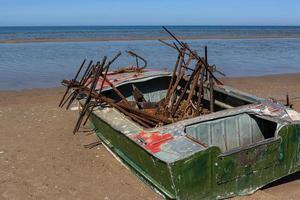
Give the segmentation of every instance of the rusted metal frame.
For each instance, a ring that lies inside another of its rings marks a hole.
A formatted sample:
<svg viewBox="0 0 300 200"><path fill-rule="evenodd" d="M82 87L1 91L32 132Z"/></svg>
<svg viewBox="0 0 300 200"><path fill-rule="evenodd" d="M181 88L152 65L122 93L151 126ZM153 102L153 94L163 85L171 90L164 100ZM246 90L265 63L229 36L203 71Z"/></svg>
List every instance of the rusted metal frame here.
<svg viewBox="0 0 300 200"><path fill-rule="evenodd" d="M73 86L74 85L70 84L67 88L59 104L59 108L61 106L66 96L69 91ZM86 60L85 58L77 71L76 75L75 75L74 80L73 78L71 83L74 81L76 81L76 80L86 61Z"/></svg>
<svg viewBox="0 0 300 200"><path fill-rule="evenodd" d="M76 74L73 80L76 81L84 65L86 61L86 60L85 58L81 65Z"/></svg>
<svg viewBox="0 0 300 200"><path fill-rule="evenodd" d="M222 72L216 68L216 65L210 65L212 69L213 72L216 72L225 77L226 77L226 74Z"/></svg>
<svg viewBox="0 0 300 200"><path fill-rule="evenodd" d="M177 78L175 83L172 88L169 96L166 102L167 106L169 110L169 112L173 111L171 110L175 101L176 101L177 96L176 92L180 82L184 76L184 72L185 71L181 72Z"/></svg>
<svg viewBox="0 0 300 200"><path fill-rule="evenodd" d="M100 89L98 92L101 93L103 88L104 83L104 79L105 79L106 79L108 70L109 70L109 68L114 61L121 55L121 52L119 52L112 60L108 62L108 63L101 72L100 74L102 74L105 69L105 74L103 76L104 78L102 82ZM94 109L97 105L97 103L96 101L90 109L88 114L83 124L83 126L85 126L90 116ZM96 90L96 87L95 88Z"/></svg>
<svg viewBox="0 0 300 200"><path fill-rule="evenodd" d="M193 55L191 55L191 54L186 52L182 52L183 53L183 58L185 54L186 55L190 58L192 59L188 62L186 64L184 60L183 61L183 65L180 67L187 69L187 70L191 70L193 73L194 69L193 69L189 67L188 68L190 61L194 59ZM181 50L180 50L178 46L174 43L174 48L179 52L181 52ZM186 42L185 45L187 45Z"/></svg>
<svg viewBox="0 0 300 200"><path fill-rule="evenodd" d="M127 116L132 117L134 117L145 123L149 125L151 126L149 127L154 127L159 123L155 122L154 122L150 120L135 114L128 112L127 111ZM148 127L150 126L145 126Z"/></svg>
<svg viewBox="0 0 300 200"><path fill-rule="evenodd" d="M121 52L120 52L110 61L109 62L104 68L105 69L101 72L100 76L104 77L103 78L100 88L99 92L103 92L102 91L104 85L104 82L108 82L104 80L109 80L105 77L107 77L107 75L109 68L114 61L121 55ZM103 72L104 71L105 71L104 75ZM122 93L121 95L123 96Z"/></svg>
<svg viewBox="0 0 300 200"><path fill-rule="evenodd" d="M84 79L89 71L93 62L92 60L91 60L82 77L78 84L78 86L74 90L69 96L66 100L61 106L62 108L65 104L71 97L73 95L71 102L68 104L72 105L71 104L74 100L77 97L79 88L85 83L84 80Z"/></svg>
<svg viewBox="0 0 300 200"><path fill-rule="evenodd" d="M85 126L90 116L94 109L98 104L97 101L95 102L94 103L91 107L84 122L83 125L84 126Z"/></svg>
<svg viewBox="0 0 300 200"><path fill-rule="evenodd" d="M180 52L179 51L178 55L175 65L173 69L174 69L173 72L168 88L167 92L166 97L168 97L170 93L170 91L174 82L174 80L176 76L177 69L181 59L182 59L182 56Z"/></svg>
<svg viewBox="0 0 300 200"><path fill-rule="evenodd" d="M71 105L78 95L79 94L78 90L80 89L76 89L72 92L74 93L71 93L70 97L72 94L72 97L69 101L66 107L66 110L68 110Z"/></svg>
<svg viewBox="0 0 300 200"><path fill-rule="evenodd" d="M84 79L82 83L82 85L86 85L87 86L91 84L93 76L96 74L97 69L100 65L100 61L97 61L96 64L93 64L87 73L85 78Z"/></svg>
<svg viewBox="0 0 300 200"><path fill-rule="evenodd" d="M93 61L94 60L91 60L83 75L79 83L80 86L84 81L85 78L89 72L91 67L92 67Z"/></svg>
<svg viewBox="0 0 300 200"><path fill-rule="evenodd" d="M169 105L170 112L173 116L173 111L172 109L176 100L177 97L175 95L174 98L170 99L172 100L170 101L168 107ZM179 77L178 82L175 83L173 91L172 90L171 94L174 94L178 86L184 75L183 73L181 77ZM189 57L186 63L185 62L185 66L188 66L193 59L193 58L190 53L189 55L188 53ZM183 65L180 67L183 68Z"/></svg>
<svg viewBox="0 0 300 200"><path fill-rule="evenodd" d="M196 116L199 116L203 109L202 105L203 99L203 93L204 89L203 91L204 88L203 88L205 73L206 71L203 67L201 70L201 75L200 82L198 88L198 95L196 109Z"/></svg>
<svg viewBox="0 0 300 200"><path fill-rule="evenodd" d="M104 102L113 107L117 109L124 114L129 117L143 126L147 128L148 128L152 127L148 124L151 124L153 126L157 125L156 124L146 119L131 112L129 112L120 105L115 103L114 102L112 99L105 97L100 94L97 94L98 100Z"/></svg>
<svg viewBox="0 0 300 200"><path fill-rule="evenodd" d="M79 89L81 87L77 87L79 88L73 89L75 90L70 94L66 100L61 106L62 108L68 101L67 107L66 105L66 110L68 110L71 105L76 98L78 94Z"/></svg>
<svg viewBox="0 0 300 200"><path fill-rule="evenodd" d="M73 131L73 134L75 134L79 129L82 121L85 114L88 109L89 104L92 98L92 93L94 90L96 86L100 76L101 71L102 72L104 64L105 64L107 57L105 56L103 60L101 65L97 68L95 76L90 88L89 89L89 93L87 97L84 105L81 112L80 113L79 117Z"/></svg>
<svg viewBox="0 0 300 200"><path fill-rule="evenodd" d="M128 116L142 125L148 128L152 127L151 126L155 126L158 122L152 122L155 120L149 121L151 120L144 118L146 117L139 116L131 112L133 111L131 109L129 113L128 111L117 104L111 99L93 91L90 96L90 97L95 99L96 101L94 105L99 103L104 102L117 109L124 113L124 114ZM87 94L91 93L90 92L90 89L86 87L83 87L81 92ZM83 107L83 112L85 112L88 110L84 109L88 107L84 106ZM127 105L123 105L126 106L127 108ZM149 124L151 125L150 127ZM121 103L120 101L119 103Z"/></svg>
<svg viewBox="0 0 300 200"><path fill-rule="evenodd" d="M78 118L74 128L73 130L73 134L75 134L79 129L81 125L81 123L86 112L88 108L88 106L87 106L89 103L91 99L91 97L88 97L86 100L86 102L84 106L83 106Z"/></svg>
<svg viewBox="0 0 300 200"><path fill-rule="evenodd" d="M214 112L214 94L213 83L214 85L213 80L213 78L211 74L210 73L208 74L209 78L209 86L210 90L209 88L210 94L210 112ZM208 53L207 46L205 46L205 61L208 66Z"/></svg>
<svg viewBox="0 0 300 200"><path fill-rule="evenodd" d="M198 82L199 82L200 74L201 74L201 70L199 70L196 74L194 79L193 80L192 84L190 88L188 98L187 97L187 102L190 102L191 101L194 94L194 92ZM195 64L198 65L202 65L199 63Z"/></svg>
<svg viewBox="0 0 300 200"><path fill-rule="evenodd" d="M180 51L178 47L174 42L173 45L166 42L160 39L157 40L159 41L167 46L168 46L178 51L179 53ZM185 55L189 55L189 53L185 52L184 53ZM194 70L190 68L189 68L187 69Z"/></svg>
<svg viewBox="0 0 300 200"><path fill-rule="evenodd" d="M157 109L160 104L157 102L149 102L145 101L147 102L139 102L139 104L144 110L147 109L155 109L157 112ZM131 102L134 106L136 102L134 101L129 101L130 104Z"/></svg>
<svg viewBox="0 0 300 200"><path fill-rule="evenodd" d="M175 105L172 109L172 112L171 113L173 117L176 112L180 104L183 99L184 95L186 94L187 90L191 83L191 82L195 76L198 72L199 71L200 71L202 65L201 64L197 64L199 65L196 65L196 69L195 70L191 75L188 81L187 81L183 90Z"/></svg>
<svg viewBox="0 0 300 200"><path fill-rule="evenodd" d="M147 66L147 60L142 57L134 52L132 51L127 51L127 52L130 56L134 56L136 59L137 66L138 70L142 70L146 68ZM140 68L138 64L138 59L142 60L144 62L144 66Z"/></svg>
<svg viewBox="0 0 300 200"><path fill-rule="evenodd" d="M78 96L78 92L80 88L81 87L86 84L86 83L90 78L92 75L92 73L94 69L97 66L91 66L92 62L93 61L91 61L88 68L87 67L86 71L77 86L74 90L65 101L61 106L62 108L65 104L65 103L69 101L68 105L66 107L67 111L68 110L70 106L76 98ZM90 81L91 83L91 80Z"/></svg>
<svg viewBox="0 0 300 200"><path fill-rule="evenodd" d="M86 106L87 104L90 100L89 98L93 98L96 100L95 104L97 104L103 102L104 102L113 107L119 110L126 115L143 126L147 128L149 128L154 126L159 122L154 122L147 119L143 116L139 116L133 113L132 114L132 110L128 111L117 104L111 99L100 94L90 90L91 89L83 85L80 92L85 94L88 96L84 106L82 107L82 111L80 115L81 115L86 112L88 107ZM78 131L79 128L82 120L82 117L80 117L76 124L75 129L74 127L74 132ZM123 105L126 106L127 108L127 105Z"/></svg>
<svg viewBox="0 0 300 200"><path fill-rule="evenodd" d="M68 110L70 106L76 98L78 96L78 92L81 86L81 85L78 84L76 87L73 86L73 88L75 88L71 93L70 94L66 100L65 100L61 106L62 108L68 101L67 107L66 105L66 110Z"/></svg>
<svg viewBox="0 0 300 200"><path fill-rule="evenodd" d="M193 113L189 116L188 113L188 111L189 107L190 107L192 111L194 110L195 112L197 108L196 107L192 101L191 99L188 103L187 101L187 105L183 108L183 111L185 112L181 113L181 119L185 119L190 117L190 116L194 116L195 115L194 112L191 112Z"/></svg>
<svg viewBox="0 0 300 200"><path fill-rule="evenodd" d="M145 102L146 102L146 101L141 91L133 84L132 85L132 90L133 88L132 94L134 98L135 102L135 104L139 107L137 108L141 109L143 108L140 104L140 103Z"/></svg>
<svg viewBox="0 0 300 200"><path fill-rule="evenodd" d="M89 94L86 99L84 106L82 107L82 111L81 111L78 119L73 131L73 134L75 134L79 129L84 116L88 109L90 102L92 98L91 91L93 90L89 89ZM95 78L92 84L94 85L95 81L96 83L97 77L98 76L95 76Z"/></svg>
<svg viewBox="0 0 300 200"><path fill-rule="evenodd" d="M176 94L174 94L177 89L177 88L185 73L185 69L181 66L183 66L184 59L184 55L185 49L181 49L181 58L177 74L179 74L176 76L176 80L174 84L171 88L168 96L166 96L165 101L168 107L171 108L174 102L176 96L174 95Z"/></svg>
<svg viewBox="0 0 300 200"><path fill-rule="evenodd" d="M101 93L104 85L104 81L105 83L104 78L101 84L101 86L99 90L99 93ZM104 76L106 79L108 71L109 68L106 68Z"/></svg>
<svg viewBox="0 0 300 200"><path fill-rule="evenodd" d="M94 109L97 105L97 103L96 101L90 109L89 113L88 113L86 118L83 124L83 126L85 126L90 116ZM105 77L107 76L107 72L109 68L108 66L105 70L104 78ZM103 79L100 90L99 91L100 94L102 91L104 81Z"/></svg>
<svg viewBox="0 0 300 200"><path fill-rule="evenodd" d="M153 127L154 127L159 123L152 121L151 120L136 114L126 111L127 110L122 108L124 110L122 111L120 110L121 108L122 107L117 106L116 108L118 109L125 114L126 115L132 118L132 117L139 120L138 122L141 123L142 121L142 124L140 124L148 128ZM144 125L147 124L147 126Z"/></svg>
<svg viewBox="0 0 300 200"><path fill-rule="evenodd" d="M136 63L137 68L139 68L139 64L138 59L139 58L135 57Z"/></svg>
<svg viewBox="0 0 300 200"><path fill-rule="evenodd" d="M102 75L103 81L106 81L115 92L122 100L126 102L126 104L130 104L129 103L124 95L115 87L113 83L112 83L105 77L104 76L102 73L101 77Z"/></svg>
<svg viewBox="0 0 300 200"><path fill-rule="evenodd" d="M176 49L176 47L171 44L167 43L167 42L160 39L158 39L158 41L164 44L169 47L174 48L172 49Z"/></svg>
<svg viewBox="0 0 300 200"><path fill-rule="evenodd" d="M72 85L71 85L67 86L67 87L64 94L63 95L62 99L60 101L58 106L61 107L63 107L64 104L63 103L65 99L65 98L69 91L72 87ZM71 95L66 99L68 100Z"/></svg>
<svg viewBox="0 0 300 200"><path fill-rule="evenodd" d="M97 141L96 141L86 145L83 145L85 149L86 148L91 149L103 143L99 140Z"/></svg>
<svg viewBox="0 0 300 200"><path fill-rule="evenodd" d="M89 93L87 97L84 105L82 109L82 113L81 111L80 114L76 124L74 128L73 133L74 134L79 130L81 123L85 114L88 109L89 104L92 98L92 94L95 89L100 77L101 72L102 74L103 68L103 67L105 64L107 57L105 56L102 61L101 65L98 66L95 76L90 88L89 89Z"/></svg>
<svg viewBox="0 0 300 200"><path fill-rule="evenodd" d="M114 107L120 111L124 114L129 117L143 126L147 128L151 128L151 126L145 122L144 123L145 119L130 112L129 112L120 106L116 104L107 102L109 104L113 107Z"/></svg>
<svg viewBox="0 0 300 200"><path fill-rule="evenodd" d="M188 52L189 50L191 54L195 56L195 58L199 60L204 66L206 69L206 73L208 73L208 75L212 77L212 79L216 81L219 85L223 85L223 83L216 78L213 73L213 71L209 65L209 64L204 61L206 60L204 60L199 56L196 54L190 49L189 48L188 46L187 48ZM183 45L185 45L184 42Z"/></svg>
<svg viewBox="0 0 300 200"><path fill-rule="evenodd" d="M178 100L176 99L176 97L175 95L174 98L173 97L168 105L169 105L170 112L172 116L176 113L174 112L173 111L173 107L175 102L177 101L179 105L180 103L179 104L180 101ZM191 54L187 54L189 55L188 61L185 63L185 67L187 67L194 58ZM180 78L178 83L174 89L171 94L173 94L176 90L180 81L183 77L183 76L181 77ZM186 93L186 90L182 92L182 93ZM195 72L194 70L193 73ZM184 67L183 65L182 67Z"/></svg>
<svg viewBox="0 0 300 200"><path fill-rule="evenodd" d="M182 42L177 39L175 35L174 35L164 26L163 25L163 29L174 38L177 43L182 47L187 49L190 53L204 65L207 71L218 84L223 85L223 83L216 78L213 74L213 73L209 68L208 64L206 64L204 60L196 54L187 46Z"/></svg>
<svg viewBox="0 0 300 200"><path fill-rule="evenodd" d="M119 102L115 104L123 108L128 110L132 113L136 114L156 122L158 123L161 122L166 123L170 123L170 120L164 117L157 115L154 116L154 115L149 114L137 109L127 105L123 104L121 103L123 102Z"/></svg>
<svg viewBox="0 0 300 200"><path fill-rule="evenodd" d="M82 85L86 85L86 86L90 85L92 81L92 78L95 74L95 70L96 72L97 68L100 64L98 61L97 64L91 66L90 70L89 71L86 76L82 82L81 86Z"/></svg>
<svg viewBox="0 0 300 200"><path fill-rule="evenodd" d="M186 137L192 141L199 144L204 147L207 148L208 146L208 145L198 139L195 138L191 136L186 134L185 137Z"/></svg>

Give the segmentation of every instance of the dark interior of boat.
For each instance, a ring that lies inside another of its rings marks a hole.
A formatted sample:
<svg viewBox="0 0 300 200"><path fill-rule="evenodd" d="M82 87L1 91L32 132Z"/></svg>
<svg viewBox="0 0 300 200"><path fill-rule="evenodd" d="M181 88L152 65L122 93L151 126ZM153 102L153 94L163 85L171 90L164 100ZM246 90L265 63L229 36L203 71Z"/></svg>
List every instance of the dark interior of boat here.
<svg viewBox="0 0 300 200"><path fill-rule="evenodd" d="M161 77L141 82L131 83L125 84L118 87L120 91L128 100L133 101L133 89L132 85L136 86L143 94L146 100L150 102L158 102L163 99L166 95L167 90L169 85L170 77L166 75L165 77ZM239 98L236 98L227 94L214 90L215 104L214 103L215 112L226 109L236 107L253 103L254 102L244 100ZM121 100L119 96L112 90L107 91L103 92L104 95L109 97L117 101ZM204 89L204 97L203 107L209 110L209 99L208 97L209 93L209 89ZM178 92L181 86L185 84L183 81L179 86Z"/></svg>

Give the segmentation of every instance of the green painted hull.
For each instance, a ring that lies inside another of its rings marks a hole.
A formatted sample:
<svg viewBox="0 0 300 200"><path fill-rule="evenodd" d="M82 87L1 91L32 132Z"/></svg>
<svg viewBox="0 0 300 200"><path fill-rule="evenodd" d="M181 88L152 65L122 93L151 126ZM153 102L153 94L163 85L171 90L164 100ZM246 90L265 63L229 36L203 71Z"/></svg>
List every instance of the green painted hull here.
<svg viewBox="0 0 300 200"><path fill-rule="evenodd" d="M113 128L97 116L93 114L90 119L96 130L97 136L126 164L144 180L167 198L174 199L220 199L240 195L245 195L250 194L269 183L300 170L300 125L286 125L280 129L279 136L275 139L271 138L247 147L235 152L222 153L218 147L210 147L204 151L200 151L184 159L169 163L163 161L157 158L126 136Z"/></svg>
<svg viewBox="0 0 300 200"><path fill-rule="evenodd" d="M93 110L90 120L99 139L131 169L155 190L167 198L185 200L210 199L221 199L241 195L247 195L251 194L260 188L276 180L300 170L300 114L276 102L256 97L226 86L214 85L214 91L216 112L162 126L147 129L136 123L117 110L108 106L101 105ZM141 90L147 101L157 102L165 97L170 78L169 74L162 74L158 72L145 73L142 78L133 78L115 86L122 92L128 100L133 100L132 93L132 83ZM118 99L116 95L110 88L103 90L103 95L107 95L114 99ZM203 97L208 98L209 94L206 89ZM167 135L169 140L161 142Z"/></svg>

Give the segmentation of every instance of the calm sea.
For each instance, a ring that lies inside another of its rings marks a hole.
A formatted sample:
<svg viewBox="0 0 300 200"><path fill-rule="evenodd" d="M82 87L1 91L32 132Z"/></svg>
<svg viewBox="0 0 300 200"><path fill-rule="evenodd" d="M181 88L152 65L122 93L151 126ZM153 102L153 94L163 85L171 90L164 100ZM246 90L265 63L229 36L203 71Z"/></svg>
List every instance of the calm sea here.
<svg viewBox="0 0 300 200"><path fill-rule="evenodd" d="M126 66L134 64L133 60L125 54L125 50L133 50L147 59L149 64L149 68L164 69L172 69L176 58L176 52L158 42L155 38L165 38L169 36L158 26L118 27L97 27L0 27L0 90L15 89L25 89L43 87L52 87L59 86L61 79L72 77L75 70L84 58L98 60L105 55L112 56L119 51L124 51L123 55L113 67ZM177 35L186 38L188 43L201 54L205 45L209 47L209 62L214 64L228 76L252 76L283 73L300 73L300 27L294 27L220 26L177 26L168 28ZM89 39L109 40L88 42ZM63 42L68 39L77 40L72 42ZM35 42L41 39L47 42ZM59 42L52 42L59 38ZM149 38L153 40L144 40Z"/></svg>

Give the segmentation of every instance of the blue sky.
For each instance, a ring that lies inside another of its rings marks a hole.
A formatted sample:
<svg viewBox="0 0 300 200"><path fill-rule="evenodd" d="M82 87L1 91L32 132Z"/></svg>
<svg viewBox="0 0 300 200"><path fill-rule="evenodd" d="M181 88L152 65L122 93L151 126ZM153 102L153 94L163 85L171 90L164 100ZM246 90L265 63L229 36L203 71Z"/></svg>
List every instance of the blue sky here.
<svg viewBox="0 0 300 200"><path fill-rule="evenodd" d="M190 0L188 1L180 0L107 0L12 0L0 0L0 26L12 26L17 25L21 26L54 25L300 25L300 0Z"/></svg>

